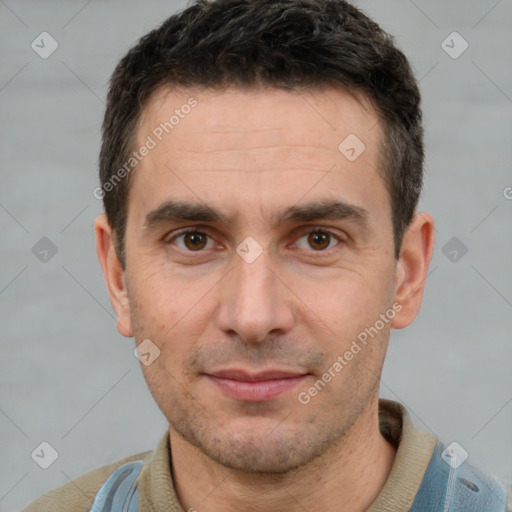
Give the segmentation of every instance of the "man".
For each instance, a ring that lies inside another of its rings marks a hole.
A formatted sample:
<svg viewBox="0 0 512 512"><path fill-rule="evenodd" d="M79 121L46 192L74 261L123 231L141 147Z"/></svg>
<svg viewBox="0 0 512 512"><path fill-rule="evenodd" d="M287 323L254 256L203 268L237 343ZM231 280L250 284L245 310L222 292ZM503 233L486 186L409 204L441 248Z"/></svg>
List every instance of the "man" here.
<svg viewBox="0 0 512 512"><path fill-rule="evenodd" d="M101 187L94 192L104 200L105 212L95 223L98 252L121 335L135 338L148 387L170 425L155 452L134 455L88 474L34 502L26 511L183 510L204 512L261 510L282 511L506 511L507 492L502 484L465 463L456 447L442 445L431 435L414 429L403 405L379 398L379 381L391 330L409 326L419 311L434 241L434 221L429 214L416 212L422 181L423 151L420 96L408 62L388 35L356 8L340 0L221 0L197 2L144 37L120 62L113 75L107 101L100 164Z"/></svg>

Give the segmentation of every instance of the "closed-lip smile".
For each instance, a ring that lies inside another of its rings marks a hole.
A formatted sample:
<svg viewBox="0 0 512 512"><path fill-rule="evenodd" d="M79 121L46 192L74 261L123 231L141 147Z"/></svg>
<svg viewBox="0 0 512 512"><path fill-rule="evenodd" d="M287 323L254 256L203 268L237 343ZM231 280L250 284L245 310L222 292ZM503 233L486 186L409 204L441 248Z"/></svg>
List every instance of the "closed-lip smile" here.
<svg viewBox="0 0 512 512"><path fill-rule="evenodd" d="M204 374L226 395L239 401L262 402L272 400L284 394L296 386L306 378L308 374L303 372L298 371L275 369L271 369L260 371L252 371L240 369L223 369Z"/></svg>

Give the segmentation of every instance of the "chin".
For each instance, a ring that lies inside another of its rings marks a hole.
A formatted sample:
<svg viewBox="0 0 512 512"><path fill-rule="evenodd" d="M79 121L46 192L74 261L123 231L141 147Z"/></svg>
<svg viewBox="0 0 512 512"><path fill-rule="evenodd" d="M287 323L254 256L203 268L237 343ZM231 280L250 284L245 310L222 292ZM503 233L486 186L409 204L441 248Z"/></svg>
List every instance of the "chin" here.
<svg viewBox="0 0 512 512"><path fill-rule="evenodd" d="M332 445L333 437L338 437L339 433L332 433L326 436L312 428L309 433L301 429L284 428L283 423L276 425L275 419L271 425L263 425L260 418L249 426L246 421L238 426L230 425L229 429L218 426L214 429L198 425L193 423L183 424L174 424L174 428L183 439L193 445L211 460L231 470L248 473L271 474L286 474L307 464L321 455Z"/></svg>

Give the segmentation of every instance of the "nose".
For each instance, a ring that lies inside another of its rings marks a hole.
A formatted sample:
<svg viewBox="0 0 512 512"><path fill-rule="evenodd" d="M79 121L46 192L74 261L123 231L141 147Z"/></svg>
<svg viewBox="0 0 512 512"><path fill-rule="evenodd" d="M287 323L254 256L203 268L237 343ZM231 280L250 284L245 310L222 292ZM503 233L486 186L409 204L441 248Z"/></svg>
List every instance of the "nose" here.
<svg viewBox="0 0 512 512"><path fill-rule="evenodd" d="M292 329L294 320L293 295L288 289L277 269L271 264L267 251L263 251L256 260L249 263L237 254L234 255L234 267L226 276L222 283L220 293L220 302L217 312L217 320L219 329L231 336L237 335L247 343L258 343L263 341L270 335L283 335Z"/></svg>

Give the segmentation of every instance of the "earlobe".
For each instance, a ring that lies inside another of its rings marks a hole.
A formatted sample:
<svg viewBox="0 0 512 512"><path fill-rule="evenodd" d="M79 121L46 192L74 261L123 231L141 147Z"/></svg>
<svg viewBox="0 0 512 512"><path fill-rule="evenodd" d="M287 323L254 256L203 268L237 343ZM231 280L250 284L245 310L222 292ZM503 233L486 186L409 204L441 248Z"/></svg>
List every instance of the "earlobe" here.
<svg viewBox="0 0 512 512"><path fill-rule="evenodd" d="M399 260L397 262L395 278L395 301L403 307L390 324L393 328L398 329L408 326L413 322L417 315L421 306L425 284L434 246L434 219L427 213L421 213L415 215L403 237Z"/></svg>
<svg viewBox="0 0 512 512"><path fill-rule="evenodd" d="M95 233L98 259L102 268L108 291L111 302L117 316L117 330L122 336L129 337L133 336L130 313L130 307L128 297L125 272L117 255L115 248L113 233L109 223L105 214L101 214L95 221Z"/></svg>

